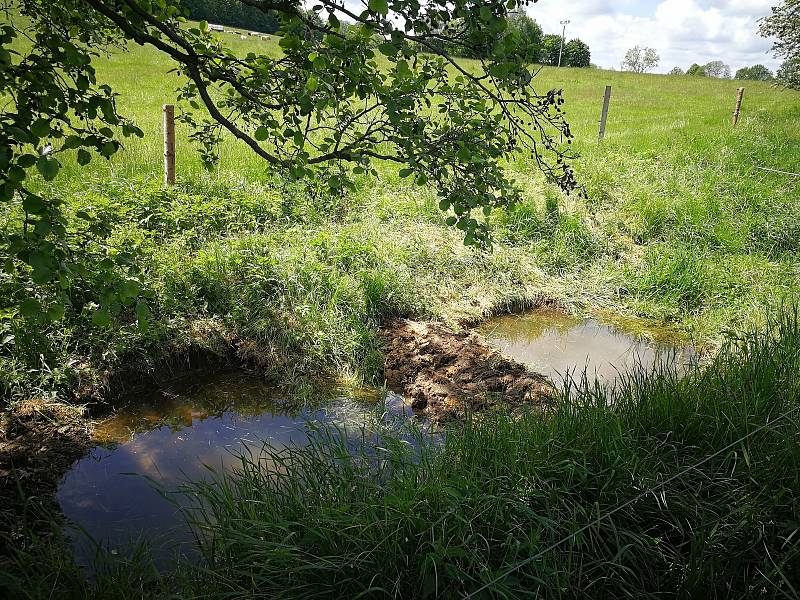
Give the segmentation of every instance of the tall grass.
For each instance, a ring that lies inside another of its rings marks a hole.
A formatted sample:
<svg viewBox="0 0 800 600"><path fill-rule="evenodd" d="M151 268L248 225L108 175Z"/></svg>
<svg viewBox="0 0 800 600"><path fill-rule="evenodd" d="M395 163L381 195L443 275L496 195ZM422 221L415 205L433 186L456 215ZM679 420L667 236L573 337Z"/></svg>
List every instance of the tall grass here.
<svg viewBox="0 0 800 600"><path fill-rule="evenodd" d="M495 253L487 257L459 248L458 232L448 231L431 187L410 185L391 164L378 165L379 177L359 176L355 192L333 197L316 182L290 183L271 173L253 153L233 139L223 138L221 162L214 173L205 173L185 131L178 131L178 187L166 190L161 184L161 105L173 102L179 81L164 58L151 48L133 46L98 61L98 77L120 93L119 105L146 133L109 161L95 160L82 169L66 155L59 179L49 185L33 176L31 186L64 200L68 214L82 210L97 217L108 232L88 237L112 256L129 256L144 285L152 290L153 325L147 333L137 330L131 308L122 311L106 331L91 326L80 293L73 296L62 321L46 326L13 317L15 303L32 292L26 278L0 271L0 393L6 398L39 392L64 394L94 375L139 357L144 365L161 349L189 341L198 322L226 326L263 357L283 355L274 366L296 365L292 369L343 368L373 376L377 373L376 328L383 318L399 314L457 321L547 296L581 308L603 307L667 321L713 341L723 330L760 320L764 304L798 296L797 257L800 247L800 183L792 178L753 170L756 164L788 169L800 160L800 95L749 81L742 122L733 130L728 119L738 82L577 69L544 68L537 76L541 89L565 88L567 114L581 158L574 163L589 198L565 197L542 179L530 157L512 157L507 167L525 192L525 202L511 210L494 212ZM603 145L596 142L596 125L605 84L615 87L609 126ZM225 38L238 51L279 52L276 40ZM0 217L0 241L16 233L21 207L8 204ZM82 219L72 218L74 228L87 227Z"/></svg>
<svg viewBox="0 0 800 600"><path fill-rule="evenodd" d="M359 433L315 427L310 446L275 449L266 444L261 454L243 456L239 469L184 489L197 503L188 512L204 561L199 565L182 564L173 574L159 575L141 552L136 560L103 562L93 585L48 542L15 551L4 581L13 597L140 597L260 598L462 597L501 577L478 597L597 598L797 598L800 583L800 314L791 308L769 318L766 330L730 337L712 363L683 377L664 363L651 372L631 369L613 390L586 380L566 383L557 411L549 415L496 413L474 417L434 438L412 427L398 430L394 422ZM531 562L530 558L588 524L592 525ZM43 560L59 566L42 570ZM602 516L623 505L609 519Z"/></svg>
<svg viewBox="0 0 800 600"><path fill-rule="evenodd" d="M681 379L672 368L629 372L614 391L586 382L565 392L553 416L496 414L470 420L436 445L420 437L418 446L366 440L354 454L346 438L326 430L311 447L277 451L267 448L261 462L246 458L238 472L189 488L205 505L195 523L202 537L209 587L231 597L462 597L556 541L653 487L649 494L492 585L481 597L721 597L797 597L800 585L800 421L799 411L696 468L691 466L800 405L800 324L796 310L771 319L769 331L730 338L712 364ZM665 485L659 485L680 471L681 477Z"/></svg>

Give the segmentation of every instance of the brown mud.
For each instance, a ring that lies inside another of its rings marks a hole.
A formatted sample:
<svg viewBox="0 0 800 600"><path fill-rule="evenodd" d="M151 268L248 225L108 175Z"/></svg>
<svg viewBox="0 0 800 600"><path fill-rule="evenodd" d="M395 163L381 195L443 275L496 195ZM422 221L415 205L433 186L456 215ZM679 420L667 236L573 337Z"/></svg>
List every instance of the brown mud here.
<svg viewBox="0 0 800 600"><path fill-rule="evenodd" d="M35 530L38 534L52 534L51 525L53 516L59 514L55 496L58 483L74 462L84 456L91 446L91 424L84 410L62 403L39 400L29 400L20 402L0 416L0 559L7 553L6 545L21 546L26 536Z"/></svg>
<svg viewBox="0 0 800 600"><path fill-rule="evenodd" d="M452 331L441 325L407 320L397 320L382 330L386 344L385 377L389 387L411 400L414 409L438 421L453 419L470 412L484 410L503 405L515 408L526 405L547 409L553 405L553 388L544 376L529 372L525 366L502 354L490 346L482 336L470 331Z"/></svg>

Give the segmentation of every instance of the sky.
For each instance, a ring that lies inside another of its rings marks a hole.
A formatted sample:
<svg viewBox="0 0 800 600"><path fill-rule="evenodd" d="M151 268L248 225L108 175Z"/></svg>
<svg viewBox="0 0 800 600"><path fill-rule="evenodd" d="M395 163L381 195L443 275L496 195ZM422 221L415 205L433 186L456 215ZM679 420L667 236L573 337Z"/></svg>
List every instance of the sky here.
<svg viewBox="0 0 800 600"><path fill-rule="evenodd" d="M677 65L685 71L692 63L704 64L718 59L731 66L733 73L740 67L761 63L774 71L781 63L770 54L771 41L758 35L758 19L771 13L770 9L778 0L539 0L527 7L528 14L540 23L546 33L561 33L560 21L570 19L566 32L567 40L578 37L589 45L593 63L603 68L619 69L626 50L636 45L653 47L662 59L655 72L665 73Z"/></svg>

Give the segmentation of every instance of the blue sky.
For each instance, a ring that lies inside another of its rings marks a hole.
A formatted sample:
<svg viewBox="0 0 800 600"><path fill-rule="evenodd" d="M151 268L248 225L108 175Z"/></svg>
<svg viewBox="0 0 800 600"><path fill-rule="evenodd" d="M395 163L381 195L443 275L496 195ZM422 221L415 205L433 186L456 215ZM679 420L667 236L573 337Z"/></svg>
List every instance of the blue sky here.
<svg viewBox="0 0 800 600"><path fill-rule="evenodd" d="M703 64L713 60L721 60L735 69L758 63L764 64L774 71L780 62L773 59L769 51L771 42L758 36L758 19L770 13L770 8L777 0L539 0L527 7L527 12L542 25L546 33L561 33L560 21L568 18L571 22L567 27L567 40L577 36L589 44L592 54L592 62L604 68L619 68L626 50L636 45L654 47L662 59L657 72L666 72L676 66L685 69L695 62Z"/></svg>

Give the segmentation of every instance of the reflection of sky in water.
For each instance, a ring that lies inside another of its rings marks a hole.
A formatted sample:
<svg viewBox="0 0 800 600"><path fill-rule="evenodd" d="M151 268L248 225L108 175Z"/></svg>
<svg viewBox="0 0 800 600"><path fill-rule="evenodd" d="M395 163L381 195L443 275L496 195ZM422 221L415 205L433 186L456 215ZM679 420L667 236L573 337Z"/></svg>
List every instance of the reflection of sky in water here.
<svg viewBox="0 0 800 600"><path fill-rule="evenodd" d="M348 429L348 434L360 435L360 430L374 413L374 404L345 397L331 398L323 408L290 414L274 404L274 392L259 382L239 374L223 376L195 384L195 388L182 393L160 392L115 415L98 428L102 438L121 442L114 446L98 446L66 475L58 491L58 499L65 516L95 540L110 548L123 548L140 539L146 540L163 566L177 551L188 552L192 535L175 503L182 501L179 495L167 493L168 500L155 488L154 483L168 491L175 490L187 480L197 480L211 476L210 470L230 470L239 464L238 454L249 450L257 455L264 441L276 448L308 442L306 423L321 422ZM87 566L93 555L92 545L78 534L75 544L77 560ZM387 410L394 415L411 415L400 398L391 394L386 401ZM219 405L221 394L225 401Z"/></svg>
<svg viewBox="0 0 800 600"><path fill-rule="evenodd" d="M365 425L372 419L380 394L369 390L343 392L335 389L319 402L320 408L292 411L275 390L246 374L236 373L200 379L141 398L98 425L96 433L100 445L72 468L60 486L58 496L65 517L109 548L121 548L138 539L148 540L160 564L165 566L176 551L188 552L192 536L176 504L181 496L169 493L170 502L152 484L174 491L184 482L211 476L210 470L230 470L239 464L238 454L248 450L258 454L264 441L276 448L307 443L307 423L327 423L346 430L354 445ZM568 371L580 375L585 367L604 382L612 383L619 372L640 362L647 367L664 360L693 361L698 357L687 343L658 330L631 329L628 323L617 327L594 320L585 320L554 311L537 311L526 315L497 317L480 328L498 349L557 381ZM411 414L397 395L387 395L385 426L401 422ZM84 537L76 536L76 556L80 564L88 565L94 553Z"/></svg>
<svg viewBox="0 0 800 600"><path fill-rule="evenodd" d="M643 323L631 323L615 326L592 319L583 319L552 310L542 310L523 315L505 315L490 320L479 329L496 348L557 383L561 382L566 373L579 380L585 369L591 381L595 376L604 384L613 384L619 373L639 364L646 368L674 361L681 367L696 360L698 355L685 340L679 340L665 331L651 328L645 329Z"/></svg>

